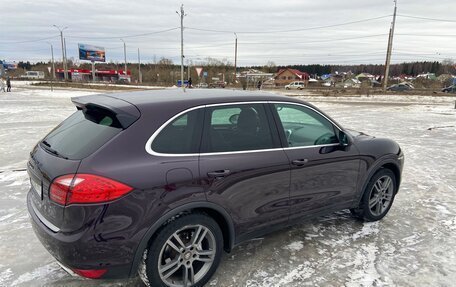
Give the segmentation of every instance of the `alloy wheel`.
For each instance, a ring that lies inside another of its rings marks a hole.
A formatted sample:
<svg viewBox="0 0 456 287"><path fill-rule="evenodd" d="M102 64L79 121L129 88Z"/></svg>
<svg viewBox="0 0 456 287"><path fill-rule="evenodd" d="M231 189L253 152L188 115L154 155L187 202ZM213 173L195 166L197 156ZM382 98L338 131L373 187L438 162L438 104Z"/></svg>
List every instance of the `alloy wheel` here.
<svg viewBox="0 0 456 287"><path fill-rule="evenodd" d="M203 278L211 268L216 254L216 241L213 233L206 227L202 225L187 225L173 233L167 240L161 249L158 261L158 271L161 279L166 285L175 287L188 286L192 286Z"/></svg>
<svg viewBox="0 0 456 287"><path fill-rule="evenodd" d="M377 180L373 186L370 193L369 202L369 208L371 212L374 216L379 216L385 212L388 209L392 202L394 194L394 186L392 178L388 175L384 175Z"/></svg>

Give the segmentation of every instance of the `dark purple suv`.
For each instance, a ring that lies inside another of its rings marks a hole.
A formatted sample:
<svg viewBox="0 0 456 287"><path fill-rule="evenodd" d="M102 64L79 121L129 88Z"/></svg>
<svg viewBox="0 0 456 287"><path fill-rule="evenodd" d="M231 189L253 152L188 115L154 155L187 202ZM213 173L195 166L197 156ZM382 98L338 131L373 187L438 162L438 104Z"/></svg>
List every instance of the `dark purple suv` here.
<svg viewBox="0 0 456 287"><path fill-rule="evenodd" d="M118 278L140 276L149 286L201 286L207 282L218 266L222 250L229 252L238 243L288 226L309 218L348 208L355 216L370 221L379 220L389 211L399 187L404 157L398 144L391 140L371 137L365 134L347 130L313 106L297 99L272 94L225 90L160 90L73 98L77 111L53 130L34 147L27 165L32 187L26 200L36 236L64 268L87 278Z"/></svg>

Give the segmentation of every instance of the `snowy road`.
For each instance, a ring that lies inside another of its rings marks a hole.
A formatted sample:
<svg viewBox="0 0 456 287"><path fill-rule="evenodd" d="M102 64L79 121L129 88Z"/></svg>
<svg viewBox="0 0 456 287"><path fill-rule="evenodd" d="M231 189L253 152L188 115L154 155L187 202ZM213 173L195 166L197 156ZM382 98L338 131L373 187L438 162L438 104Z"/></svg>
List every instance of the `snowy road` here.
<svg viewBox="0 0 456 287"><path fill-rule="evenodd" d="M454 286L456 275L456 113L453 97L422 97L374 96L376 97L312 98L308 99L337 120L342 125L374 135L388 137L397 141L404 150L406 159L401 189L389 214L383 221L372 223L362 223L351 218L347 212L342 212L308 222L241 245L230 254L225 254L217 272L208 285L215 286ZM60 90L53 93L42 89L19 89L10 94L0 93L0 239L0 286L142 286L138 279L123 281L94 281L71 277L59 267L33 234L26 209L25 199L29 186L27 175L24 169L29 152L35 143L53 127L75 110L68 98L92 93Z"/></svg>

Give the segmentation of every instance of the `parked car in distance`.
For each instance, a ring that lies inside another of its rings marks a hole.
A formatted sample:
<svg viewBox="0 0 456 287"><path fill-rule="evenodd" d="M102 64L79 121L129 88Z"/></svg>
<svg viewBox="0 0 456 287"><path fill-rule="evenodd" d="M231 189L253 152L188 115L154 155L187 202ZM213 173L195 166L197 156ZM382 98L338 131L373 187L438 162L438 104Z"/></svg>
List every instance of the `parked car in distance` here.
<svg viewBox="0 0 456 287"><path fill-rule="evenodd" d="M349 208L355 217L370 221L380 220L389 212L400 186L404 155L398 144L390 139L374 137L344 128L316 107L299 99L266 93L225 90L171 89L78 97L71 99L77 108L74 113L38 142L31 152L27 167L31 185L27 198L27 205L35 235L65 269L88 278L118 278L140 276L147 286L203 286L209 280L219 264L223 250L228 252L239 243L298 223L305 219Z"/></svg>
<svg viewBox="0 0 456 287"><path fill-rule="evenodd" d="M27 71L25 75L21 75L21 78L26 79L44 79L45 77L45 75L43 71Z"/></svg>
<svg viewBox="0 0 456 287"><path fill-rule="evenodd" d="M206 83L199 83L194 87L197 88L208 88L208 84Z"/></svg>
<svg viewBox="0 0 456 287"><path fill-rule="evenodd" d="M305 88L305 83L302 81L295 81L285 86L285 88L286 90L295 89L301 90Z"/></svg>
<svg viewBox="0 0 456 287"><path fill-rule="evenodd" d="M209 83L209 88L225 88L226 84L226 82L222 81L217 81L215 82Z"/></svg>
<svg viewBox="0 0 456 287"><path fill-rule="evenodd" d="M456 91L456 85L453 85L446 87L441 90L442 92L451 93L455 93Z"/></svg>
<svg viewBox="0 0 456 287"><path fill-rule="evenodd" d="M398 84L395 84L387 88L387 91L408 91L414 89L410 84L402 83Z"/></svg>
<svg viewBox="0 0 456 287"><path fill-rule="evenodd" d="M331 87L332 85L332 83L330 82L326 82L322 83L322 86L327 87Z"/></svg>

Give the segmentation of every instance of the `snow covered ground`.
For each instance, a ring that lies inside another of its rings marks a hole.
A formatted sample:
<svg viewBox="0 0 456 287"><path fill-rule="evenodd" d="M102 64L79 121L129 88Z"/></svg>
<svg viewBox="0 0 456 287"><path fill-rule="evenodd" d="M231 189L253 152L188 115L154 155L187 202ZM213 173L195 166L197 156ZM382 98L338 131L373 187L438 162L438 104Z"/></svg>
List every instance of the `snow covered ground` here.
<svg viewBox="0 0 456 287"><path fill-rule="evenodd" d="M218 271L208 285L213 286L433 286L454 286L456 275L456 113L454 107L455 98L430 96L426 97L410 96L405 97L397 96L346 97L340 98L318 97L304 98L319 107L337 120L341 125L379 136L388 137L398 141L405 153L405 164L401 189L389 214L381 222L363 223L355 220L345 211L327 216L244 243L229 254L224 255ZM0 286L142 286L138 279L119 281L94 281L71 277L61 269L40 243L33 233L29 221L25 200L29 185L27 175L24 169L29 152L35 143L62 120L75 110L69 98L75 96L94 94L90 92L58 90L51 92L43 89L17 88L11 93L0 93L0 251Z"/></svg>

